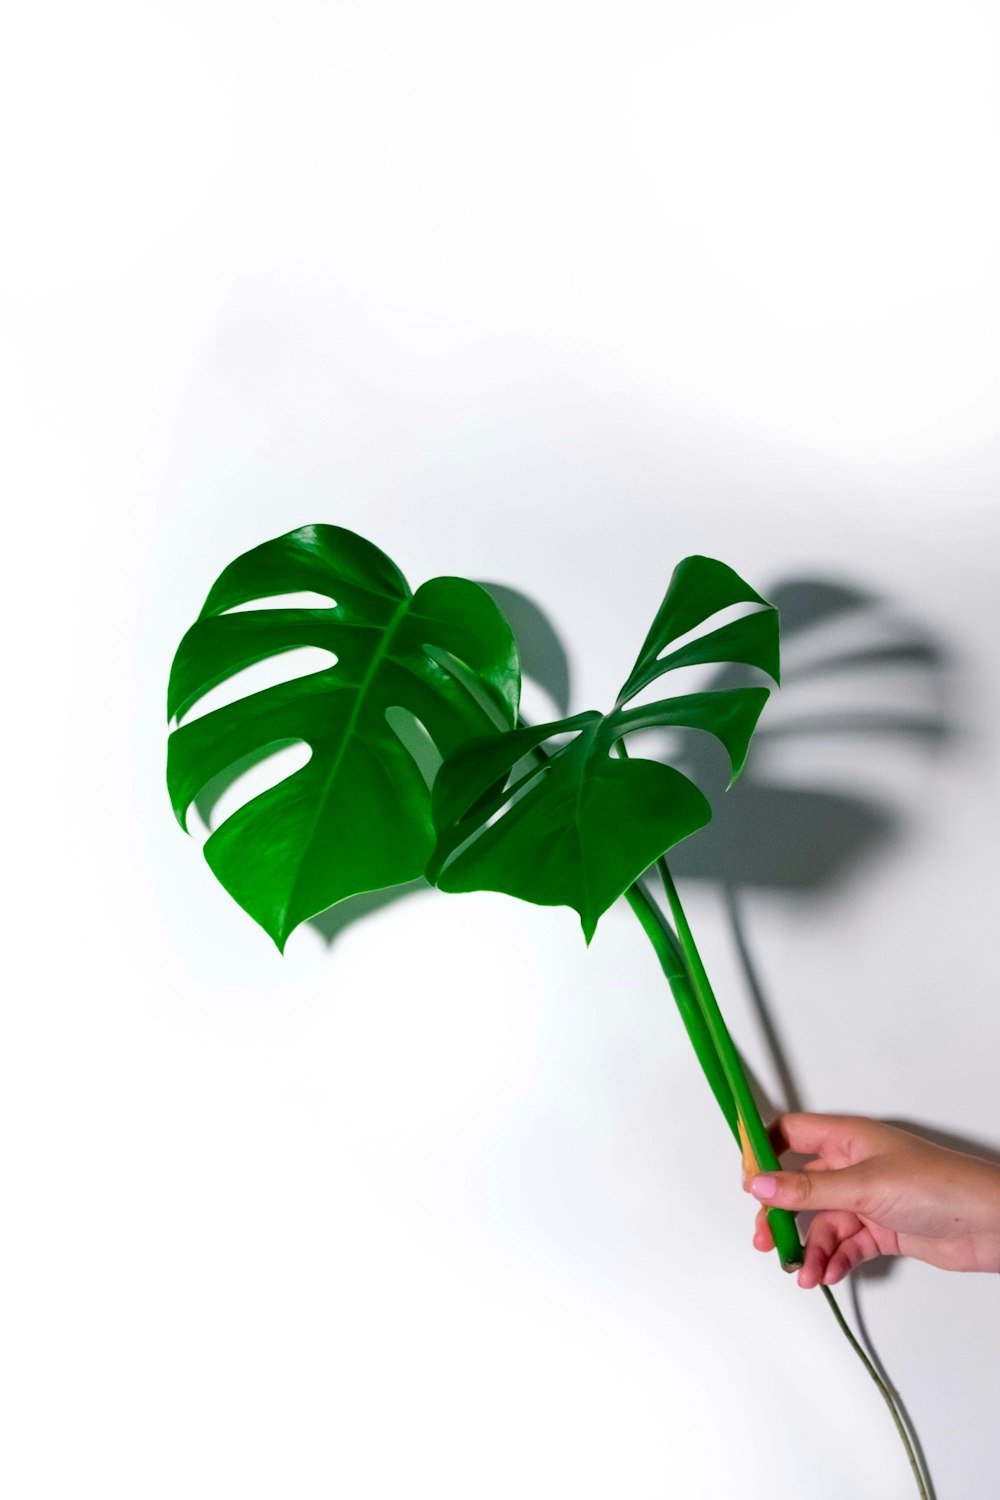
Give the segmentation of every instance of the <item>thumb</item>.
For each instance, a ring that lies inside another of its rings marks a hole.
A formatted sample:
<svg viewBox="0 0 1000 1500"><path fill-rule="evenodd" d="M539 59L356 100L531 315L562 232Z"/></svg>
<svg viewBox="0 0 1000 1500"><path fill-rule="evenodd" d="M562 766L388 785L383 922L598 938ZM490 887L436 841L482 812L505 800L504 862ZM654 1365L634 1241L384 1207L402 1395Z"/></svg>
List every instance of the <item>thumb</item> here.
<svg viewBox="0 0 1000 1500"><path fill-rule="evenodd" d="M795 1212L816 1209L844 1209L859 1213L868 1212L872 1196L872 1176L866 1162L843 1168L809 1172L782 1171L758 1175L748 1183L749 1190L757 1200L769 1207L782 1207Z"/></svg>

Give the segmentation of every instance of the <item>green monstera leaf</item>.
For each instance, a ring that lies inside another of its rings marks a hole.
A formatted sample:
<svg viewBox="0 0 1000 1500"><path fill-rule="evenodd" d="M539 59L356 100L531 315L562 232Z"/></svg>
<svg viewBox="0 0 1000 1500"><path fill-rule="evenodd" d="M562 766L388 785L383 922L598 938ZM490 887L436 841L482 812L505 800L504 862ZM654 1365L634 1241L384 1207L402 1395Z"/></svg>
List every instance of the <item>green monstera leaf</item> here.
<svg viewBox="0 0 1000 1500"><path fill-rule="evenodd" d="M736 663L758 667L779 683L779 635L777 610L752 589L732 568L718 560L694 554L682 560L674 570L666 593L630 675L618 695L618 705L629 701L664 672L684 666L724 663ZM742 603L757 604L763 607L709 632L664 655L673 642L727 607Z"/></svg>
<svg viewBox="0 0 1000 1500"><path fill-rule="evenodd" d="M192 800L213 778L245 758L290 741L304 742L312 752L307 764L233 813L205 842L207 863L232 896L283 948L295 926L349 896L403 883L422 875L435 843L427 779L421 767L420 728L443 758L474 736L495 736L516 723L519 688L519 657L507 622L486 591L464 578L437 577L412 592L398 568L379 549L349 530L312 524L265 543L237 558L216 581L198 619L182 639L172 667L167 713L180 718L212 688L254 663L303 646L325 648L337 658L330 667L248 695L176 728L169 739L167 780L173 807L183 828ZM330 598L328 607L244 607L252 602L305 591Z"/></svg>
<svg viewBox="0 0 1000 1500"><path fill-rule="evenodd" d="M695 555L679 564L638 659L611 714L590 713L469 743L446 759L433 785L433 812L439 840L427 875L446 891L498 890L540 905L566 905L578 911L588 944L603 913L650 865L673 846L710 821L712 808L699 788L679 770L656 761L628 758L625 747L629 734L654 727L681 726L704 730L719 739L729 754L733 783L743 766L752 734L769 692L764 686L685 694L630 708L627 702L663 673L697 663L725 661L749 664L778 679L778 613L725 564ZM761 607L670 651L671 643L736 602Z"/></svg>

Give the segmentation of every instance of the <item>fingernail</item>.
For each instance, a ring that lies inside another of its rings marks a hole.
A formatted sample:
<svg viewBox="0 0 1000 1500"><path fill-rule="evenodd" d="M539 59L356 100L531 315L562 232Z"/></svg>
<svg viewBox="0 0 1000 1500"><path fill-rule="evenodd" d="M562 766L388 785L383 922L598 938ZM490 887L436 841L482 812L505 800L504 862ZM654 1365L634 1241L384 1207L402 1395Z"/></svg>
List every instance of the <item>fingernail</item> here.
<svg viewBox="0 0 1000 1500"><path fill-rule="evenodd" d="M777 1187L776 1177L767 1174L754 1177L750 1183L750 1192L758 1198L766 1200L774 1199Z"/></svg>

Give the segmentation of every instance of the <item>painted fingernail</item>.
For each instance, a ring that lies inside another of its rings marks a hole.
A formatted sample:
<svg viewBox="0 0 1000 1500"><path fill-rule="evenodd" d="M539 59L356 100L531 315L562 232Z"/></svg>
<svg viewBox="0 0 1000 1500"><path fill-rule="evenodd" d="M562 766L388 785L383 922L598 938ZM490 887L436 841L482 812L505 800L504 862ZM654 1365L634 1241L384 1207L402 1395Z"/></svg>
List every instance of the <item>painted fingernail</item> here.
<svg viewBox="0 0 1000 1500"><path fill-rule="evenodd" d="M770 1200L774 1198L777 1186L776 1177L767 1174L754 1177L750 1183L750 1192L759 1199Z"/></svg>

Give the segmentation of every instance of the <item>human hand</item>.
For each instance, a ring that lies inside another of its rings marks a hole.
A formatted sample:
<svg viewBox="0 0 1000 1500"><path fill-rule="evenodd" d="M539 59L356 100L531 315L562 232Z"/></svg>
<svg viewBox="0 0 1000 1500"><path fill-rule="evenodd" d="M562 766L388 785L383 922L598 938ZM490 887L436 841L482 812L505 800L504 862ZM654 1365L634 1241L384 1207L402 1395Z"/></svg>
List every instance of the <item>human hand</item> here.
<svg viewBox="0 0 1000 1500"><path fill-rule="evenodd" d="M779 1116L769 1131L777 1155L789 1150L816 1157L800 1171L781 1171L744 1178L743 1187L765 1205L757 1212L753 1244L761 1252L775 1248L766 1213L768 1207L784 1207L795 1213L817 1209L806 1234L804 1263L798 1274L799 1287L837 1284L855 1267L880 1255L905 1255L948 1270L1000 1272L1000 1165L934 1144L906 1131L863 1116L791 1113Z"/></svg>

